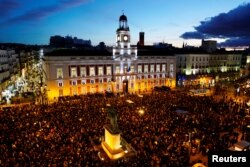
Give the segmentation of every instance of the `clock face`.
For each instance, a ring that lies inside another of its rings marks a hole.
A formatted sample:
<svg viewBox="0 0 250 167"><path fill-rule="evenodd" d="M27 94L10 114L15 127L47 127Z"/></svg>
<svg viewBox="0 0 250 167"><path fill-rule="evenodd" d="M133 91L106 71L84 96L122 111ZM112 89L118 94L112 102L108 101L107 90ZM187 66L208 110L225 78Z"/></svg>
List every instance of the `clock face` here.
<svg viewBox="0 0 250 167"><path fill-rule="evenodd" d="M128 40L128 36L125 35L123 38L125 42L126 41Z"/></svg>

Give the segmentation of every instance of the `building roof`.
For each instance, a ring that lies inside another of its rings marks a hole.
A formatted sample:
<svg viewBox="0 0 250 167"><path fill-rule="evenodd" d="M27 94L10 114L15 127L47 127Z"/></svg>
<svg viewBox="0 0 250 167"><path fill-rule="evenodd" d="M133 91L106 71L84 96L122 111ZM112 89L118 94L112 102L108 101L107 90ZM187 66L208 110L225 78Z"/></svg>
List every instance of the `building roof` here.
<svg viewBox="0 0 250 167"><path fill-rule="evenodd" d="M244 52L242 51L235 50L229 51L228 51L224 49L217 49L217 50L212 52L208 52L202 49L203 48L194 47L192 48L175 48L174 51L175 54L205 54L216 55L231 54L241 54Z"/></svg>
<svg viewBox="0 0 250 167"><path fill-rule="evenodd" d="M45 54L45 56L111 56L112 54L112 53L105 49L58 49L54 50Z"/></svg>
<svg viewBox="0 0 250 167"><path fill-rule="evenodd" d="M120 16L119 21L127 21L127 18L124 14Z"/></svg>
<svg viewBox="0 0 250 167"><path fill-rule="evenodd" d="M172 49L170 48L156 48L153 46L142 46L138 47L138 56L159 56L157 55L166 56L174 56L174 53Z"/></svg>

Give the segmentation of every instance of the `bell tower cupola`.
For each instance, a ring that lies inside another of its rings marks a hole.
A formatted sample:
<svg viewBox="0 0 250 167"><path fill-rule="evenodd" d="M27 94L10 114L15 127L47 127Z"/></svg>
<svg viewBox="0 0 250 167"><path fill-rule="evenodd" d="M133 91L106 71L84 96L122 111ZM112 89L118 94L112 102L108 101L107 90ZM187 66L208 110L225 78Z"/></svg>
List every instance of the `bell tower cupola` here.
<svg viewBox="0 0 250 167"><path fill-rule="evenodd" d="M119 21L119 30L125 30L129 31L129 28L127 24L127 18L124 14L120 16Z"/></svg>

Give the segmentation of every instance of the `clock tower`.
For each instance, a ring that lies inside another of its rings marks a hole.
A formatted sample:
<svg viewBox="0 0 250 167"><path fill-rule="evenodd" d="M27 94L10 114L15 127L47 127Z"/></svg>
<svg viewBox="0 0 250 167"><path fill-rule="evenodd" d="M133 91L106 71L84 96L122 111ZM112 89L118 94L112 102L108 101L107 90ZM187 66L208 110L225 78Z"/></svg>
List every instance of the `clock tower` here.
<svg viewBox="0 0 250 167"><path fill-rule="evenodd" d="M116 31L116 45L113 49L113 59L116 60L123 60L124 58L129 59L136 59L137 57L137 49L135 48L131 48L130 43L130 32L129 27L127 22L127 18L124 14L120 16L119 21L119 26L117 30Z"/></svg>
<svg viewBox="0 0 250 167"><path fill-rule="evenodd" d="M113 57L112 57L114 61L113 75L115 83L115 89L113 89L117 92L125 92L123 93L129 92L129 91L134 89L135 81L135 66L137 58L137 48L135 47L131 47L130 43L131 41L130 31L127 21L128 23L127 17L123 14L122 14L119 19L119 26L117 30L116 31L116 46L113 47Z"/></svg>
<svg viewBox="0 0 250 167"><path fill-rule="evenodd" d="M117 38L117 46L121 47L122 48L129 48L130 42L130 33L129 28L127 22L127 18L124 14L120 16L119 21L119 27L116 32Z"/></svg>

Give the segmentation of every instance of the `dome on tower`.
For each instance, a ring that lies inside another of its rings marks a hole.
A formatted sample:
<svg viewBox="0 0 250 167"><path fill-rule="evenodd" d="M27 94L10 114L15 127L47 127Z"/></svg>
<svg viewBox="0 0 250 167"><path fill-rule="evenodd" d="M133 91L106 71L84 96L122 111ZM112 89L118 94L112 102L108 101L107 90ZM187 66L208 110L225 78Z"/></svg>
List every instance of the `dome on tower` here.
<svg viewBox="0 0 250 167"><path fill-rule="evenodd" d="M127 21L127 18L124 14L120 16L119 21Z"/></svg>

